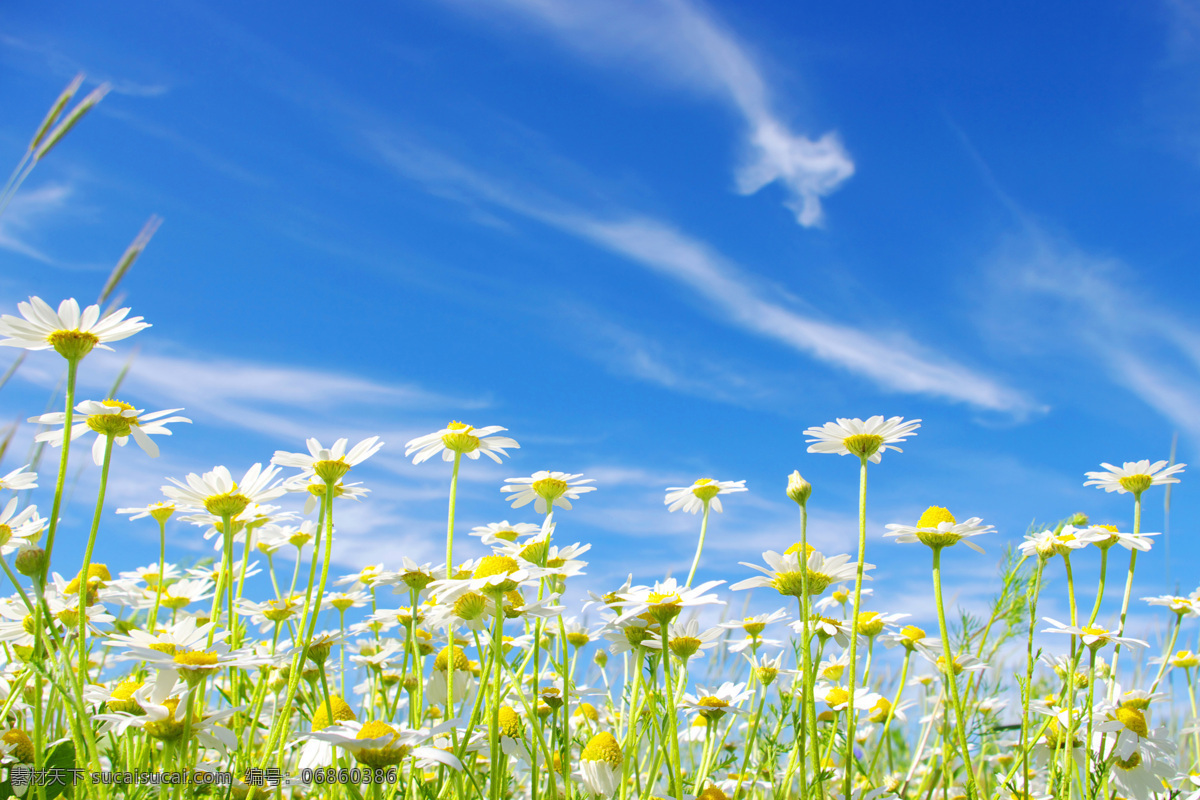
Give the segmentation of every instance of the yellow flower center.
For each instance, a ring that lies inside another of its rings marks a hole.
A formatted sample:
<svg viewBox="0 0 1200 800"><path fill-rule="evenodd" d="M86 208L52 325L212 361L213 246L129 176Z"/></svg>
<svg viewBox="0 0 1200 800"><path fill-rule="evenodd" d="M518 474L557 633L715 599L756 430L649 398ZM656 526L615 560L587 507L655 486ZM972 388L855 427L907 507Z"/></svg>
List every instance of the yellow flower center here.
<svg viewBox="0 0 1200 800"><path fill-rule="evenodd" d="M499 576L511 575L519 570L519 564L515 559L507 556L498 556L494 555L482 558L475 570L472 577L476 579L484 579ZM503 593L515 590L519 584L514 580L506 580L489 585L489 591Z"/></svg>
<svg viewBox="0 0 1200 800"><path fill-rule="evenodd" d="M450 451L463 454L475 451L480 446L480 439L473 434L474 428L464 423L453 421L446 426L449 433L443 434L442 439L444 446Z"/></svg>
<svg viewBox="0 0 1200 800"><path fill-rule="evenodd" d="M172 643L162 642L155 642L148 646L149 649L169 655L174 655L176 651L176 645Z"/></svg>
<svg viewBox="0 0 1200 800"><path fill-rule="evenodd" d="M107 582L111 581L111 575L106 565L101 563L91 563L88 569L88 582L89 588L102 588ZM79 592L82 573L82 571L68 583L64 591L65 594L76 594Z"/></svg>
<svg viewBox="0 0 1200 800"><path fill-rule="evenodd" d="M313 469L316 476L328 484L334 484L350 471L351 467L340 456L338 459L317 461L313 465ZM342 487L335 487L335 494L337 489Z"/></svg>
<svg viewBox="0 0 1200 800"><path fill-rule="evenodd" d="M745 618L742 624L743 628L748 635L752 637L758 637L765 629L766 623L761 621L757 621L753 618Z"/></svg>
<svg viewBox="0 0 1200 800"><path fill-rule="evenodd" d="M916 535L921 542L932 548L937 548L950 546L958 542L963 537L956 533L938 530L939 524L945 522L955 525L956 519L948 510L942 507L930 506L921 516L918 522Z"/></svg>
<svg viewBox="0 0 1200 800"><path fill-rule="evenodd" d="M167 714L164 719L145 722L144 729L148 736L161 740L173 740L178 738L183 734L184 726L184 720L175 720L175 714L180 703L180 697L173 697L166 700L161 704L167 709Z"/></svg>
<svg viewBox="0 0 1200 800"><path fill-rule="evenodd" d="M910 625L905 625L900 632L902 638L901 642L906 648L910 649L917 643L923 640L926 636L926 632L922 629L916 626Z"/></svg>
<svg viewBox="0 0 1200 800"><path fill-rule="evenodd" d="M124 416L120 413L90 414L86 419L86 424L94 431L105 436L109 435L121 437L130 435L130 425L140 425L136 416ZM103 403L107 406L115 406L123 410L135 410L132 405L116 400L108 400Z"/></svg>
<svg viewBox="0 0 1200 800"><path fill-rule="evenodd" d="M720 486L712 479L698 479L692 488L692 493L698 498L706 504L714 497L718 495L720 491Z"/></svg>
<svg viewBox="0 0 1200 800"><path fill-rule="evenodd" d="M825 700L826 704L832 708L847 703L849 698L848 691L839 687L834 687L827 692Z"/></svg>
<svg viewBox="0 0 1200 800"><path fill-rule="evenodd" d="M581 759L587 761L603 761L614 768L618 768L622 765L623 756L621 748L615 737L610 732L601 732L593 736L581 753Z"/></svg>
<svg viewBox="0 0 1200 800"><path fill-rule="evenodd" d="M884 626L884 622L879 613L872 611L862 612L858 615L856 627L859 633L868 637L873 637L882 632Z"/></svg>
<svg viewBox="0 0 1200 800"><path fill-rule="evenodd" d="M203 669L215 667L218 663L219 658L218 654L206 651L183 651L174 653L173 661L177 664L184 666L189 666Z"/></svg>
<svg viewBox="0 0 1200 800"><path fill-rule="evenodd" d="M23 763L30 763L34 760L35 749L31 739L25 731L14 728L0 736L0 740L6 744L14 746L10 753Z"/></svg>
<svg viewBox="0 0 1200 800"><path fill-rule="evenodd" d="M556 478L544 478L533 482L530 487L534 493L541 497L549 503L553 502L564 495L570 486L564 481Z"/></svg>
<svg viewBox="0 0 1200 800"><path fill-rule="evenodd" d="M501 706L498 713L499 730L501 735L515 739L523 738L523 729L520 717L515 710L508 706Z"/></svg>
<svg viewBox="0 0 1200 800"><path fill-rule="evenodd" d="M1145 474L1122 476L1118 481L1121 486L1127 491L1136 495L1140 495L1142 493L1152 485L1152 476Z"/></svg>
<svg viewBox="0 0 1200 800"><path fill-rule="evenodd" d="M884 443L883 437L875 434L855 434L844 438L843 444L851 454L864 458L868 458L875 454Z"/></svg>
<svg viewBox="0 0 1200 800"><path fill-rule="evenodd" d="M356 759L361 763L373 768L383 768L399 764L408 754L411 748L405 745L395 746L400 735L393 727L381 721L370 721L365 724L356 735L356 739L361 740L374 739L388 736L392 737L390 741L381 747L363 748L355 752Z"/></svg>
<svg viewBox="0 0 1200 800"><path fill-rule="evenodd" d="M472 621L480 618L487 610L486 600L483 595L475 592L468 592L461 596L454 604L453 608L455 615L466 621Z"/></svg>
<svg viewBox="0 0 1200 800"><path fill-rule="evenodd" d="M697 705L700 706L699 713L707 719L717 720L723 717L730 703L716 696L705 696L697 699Z"/></svg>
<svg viewBox="0 0 1200 800"><path fill-rule="evenodd" d="M691 657L699 650L702 643L700 639L694 637L684 636L671 638L669 641L669 646L672 652L678 657L685 660Z"/></svg>
<svg viewBox="0 0 1200 800"><path fill-rule="evenodd" d="M651 592L648 596L647 601L649 605L647 612L652 618L661 623L666 623L678 616L682 609L681 604L682 600L678 593L667 593Z"/></svg>
<svg viewBox="0 0 1200 800"><path fill-rule="evenodd" d="M1133 732L1140 737L1144 738L1148 736L1149 732L1148 724L1144 714L1139 709L1128 707L1122 707L1117 709L1114 715L1127 729Z"/></svg>
<svg viewBox="0 0 1200 800"><path fill-rule="evenodd" d="M100 340L95 334L78 330L56 330L47 336L47 342L61 355L70 361L76 361L89 353Z"/></svg>
<svg viewBox="0 0 1200 800"><path fill-rule="evenodd" d="M335 695L329 695L329 706L333 713L334 722L357 720L355 713L342 697ZM317 708L312 717L312 731L318 731L331 725L325 703L322 701L317 703Z"/></svg>
<svg viewBox="0 0 1200 800"><path fill-rule="evenodd" d="M1171 662L1172 666L1180 668L1192 668L1200 665L1200 656L1190 651L1180 650L1172 657Z"/></svg>
<svg viewBox="0 0 1200 800"><path fill-rule="evenodd" d="M204 504L207 511L214 515L224 517L234 517L241 513L250 503L250 499L239 493L236 482L231 491L223 494L211 495L205 499Z"/></svg>
<svg viewBox="0 0 1200 800"><path fill-rule="evenodd" d="M6 524L0 524L0 545L8 544L12 537L12 530L10 526Z"/></svg>
<svg viewBox="0 0 1200 800"><path fill-rule="evenodd" d="M463 671L469 669L470 663L468 658L461 646L454 647L454 671ZM450 648L446 647L441 650L435 659L434 666L436 670L444 672L448 670L449 660L449 652Z"/></svg>
<svg viewBox="0 0 1200 800"><path fill-rule="evenodd" d="M870 710L868 717L870 722L877 723L882 723L886 721L891 712L892 706L890 701L885 698L881 697Z"/></svg>

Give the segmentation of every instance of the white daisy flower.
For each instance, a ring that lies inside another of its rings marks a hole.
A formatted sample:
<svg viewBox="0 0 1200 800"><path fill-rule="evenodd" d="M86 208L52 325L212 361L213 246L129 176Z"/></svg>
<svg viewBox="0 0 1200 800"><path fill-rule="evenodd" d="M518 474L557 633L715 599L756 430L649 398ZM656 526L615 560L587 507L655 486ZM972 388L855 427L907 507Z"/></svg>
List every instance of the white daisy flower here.
<svg viewBox="0 0 1200 800"><path fill-rule="evenodd" d="M95 347L112 350L103 343L124 339L151 325L142 321L142 317L127 318L129 308L120 309L101 318L99 305L90 305L81 312L74 298L61 301L57 312L40 298L31 296L29 303L17 303L21 318L8 315L0 316L0 336L10 337L0 340L0 346L10 346L33 350L54 349L70 361L85 357Z"/></svg>
<svg viewBox="0 0 1200 800"><path fill-rule="evenodd" d="M303 514L310 514L317 508L321 498L325 496L327 488L326 482L319 475L303 473L286 480L283 485L286 491L290 493L307 493L303 510ZM369 489L363 488L361 482L347 484L338 479L333 486L333 496L358 501L370 493Z"/></svg>
<svg viewBox="0 0 1200 800"><path fill-rule="evenodd" d="M664 501L670 513L679 510L695 514L708 505L717 512L723 511L718 495L747 491L744 480L738 481L717 481L706 477L695 481L690 487L672 487L667 489Z"/></svg>
<svg viewBox="0 0 1200 800"><path fill-rule="evenodd" d="M173 515L176 509L174 503L163 501L148 504L148 506L123 508L116 509L118 514L130 514L130 521L151 517L162 524Z"/></svg>
<svg viewBox="0 0 1200 800"><path fill-rule="evenodd" d="M443 461L452 461L456 454L464 455L476 461L482 453L497 463L501 463L501 456L507 456L506 449L519 449L520 445L514 439L493 435L507 429L500 426L477 428L454 420L444 429L410 440L405 447L405 457L412 455L414 464L419 464L440 453Z"/></svg>
<svg viewBox="0 0 1200 800"><path fill-rule="evenodd" d="M814 690L814 699L820 702L824 702L832 711L839 712L845 711L849 705L850 695L847 687L826 683L818 683ZM854 708L856 715L870 711L877 703L881 699L881 695L871 691L867 688L857 687L854 694Z"/></svg>
<svg viewBox="0 0 1200 800"><path fill-rule="evenodd" d="M1071 626L1047 617L1043 617L1043 621L1048 623L1054 627L1043 629L1041 633L1059 633L1072 635L1080 637L1084 645L1093 649L1097 649L1107 644L1112 643L1134 647L1148 647L1148 642L1128 637L1119 636L1105 628L1098 626Z"/></svg>
<svg viewBox="0 0 1200 800"><path fill-rule="evenodd" d="M1084 485L1101 487L1107 492L1132 493L1138 496L1152 485L1160 485L1180 482L1175 476L1183 471L1187 464L1177 464L1167 467L1167 461L1163 460L1152 463L1148 459L1134 462L1125 462L1120 468L1106 462L1100 465L1107 471L1098 471L1084 473L1089 479Z"/></svg>
<svg viewBox="0 0 1200 800"><path fill-rule="evenodd" d="M622 749L613 734L605 730L593 736L580 754L579 769L578 775L589 792L595 796L606 799L615 796L620 785L623 756Z"/></svg>
<svg viewBox="0 0 1200 800"><path fill-rule="evenodd" d="M903 421L902 417L893 417L885 421L882 416L873 416L866 420L839 418L820 427L810 427L803 433L814 438L807 439L809 453L830 453L857 456L868 459L874 463L880 463L882 452L889 449L903 452L893 444L915 434L915 430L920 427L921 420Z"/></svg>
<svg viewBox="0 0 1200 800"><path fill-rule="evenodd" d="M354 467L374 455L383 445L378 436L374 436L361 441L347 452L346 447L348 439L340 438L330 447L325 449L316 438L306 439L309 454L276 451L270 463L279 466L300 468L304 477L314 476L325 482L337 482Z"/></svg>
<svg viewBox="0 0 1200 800"><path fill-rule="evenodd" d="M38 476L36 472L31 471L27 472L29 465L25 465L7 474L0 478L0 490L8 489L17 492L35 488L38 488L37 483Z"/></svg>
<svg viewBox="0 0 1200 800"><path fill-rule="evenodd" d="M735 684L731 682L725 682L715 689L709 689L703 686L697 686L695 695L685 693L677 708L681 710L695 711L707 719L714 720L720 719L727 713L740 714L746 711L738 707L753 696L753 691L746 691L746 684Z"/></svg>
<svg viewBox="0 0 1200 800"><path fill-rule="evenodd" d="M513 524L505 520L498 523L490 523L472 528L469 535L480 538L482 544L490 546L514 542L521 537L539 533L541 529L540 525L529 523L519 523Z"/></svg>
<svg viewBox="0 0 1200 800"><path fill-rule="evenodd" d="M1098 537L1093 542L1103 550L1114 545L1119 545L1127 550L1138 550L1146 553L1151 550L1152 544L1150 537L1160 535L1155 532L1143 532L1139 534L1120 532L1115 525L1102 525L1091 525L1085 530L1089 536Z"/></svg>
<svg viewBox="0 0 1200 800"><path fill-rule="evenodd" d="M1165 606L1180 617L1191 617L1200 616L1200 602L1196 598L1170 595L1140 598L1151 606Z"/></svg>
<svg viewBox="0 0 1200 800"><path fill-rule="evenodd" d="M241 482L235 482L226 466L219 466L201 476L194 473L188 474L185 483L169 477L173 486L165 486L161 489L167 497L190 510L203 510L217 517L229 516L234 517L243 512L249 505L263 503L281 496L286 492L276 477L281 469L277 467L262 468L261 464L256 463L243 476Z"/></svg>
<svg viewBox="0 0 1200 800"><path fill-rule="evenodd" d="M149 413L121 401L108 399L103 401L83 401L74 408L77 413L85 415L86 419L73 421L70 437L73 441L92 431L98 434L92 448L92 457L97 466L102 465L107 435L112 435L117 445L124 446L131 435L141 448L152 458L158 457L159 450L156 444L150 439L150 435L171 435L171 431L165 425L173 423L191 423L190 419L180 416L165 416L183 410L179 408ZM54 447L62 447L65 431L65 427L55 430L45 431L35 436L35 441L50 443ZM27 421L47 425L66 425L66 412L53 412L31 418Z"/></svg>
<svg viewBox="0 0 1200 800"><path fill-rule="evenodd" d="M761 571L763 575L741 581L731 586L732 591L761 587L773 588L782 595L800 597L803 593L803 577L799 553L795 551L782 554L767 550L762 554L768 568L745 562L739 564ZM811 547L805 566L808 592L811 597L821 594L832 584L856 579L858 563L849 561L850 556L844 554L828 558ZM874 564L863 563L864 571L874 569ZM864 575L864 579L869 580L870 576Z"/></svg>
<svg viewBox="0 0 1200 800"><path fill-rule="evenodd" d="M947 509L940 507L930 507L921 516L916 526L893 524L886 525L888 532L883 536L895 539L899 543L908 543L919 542L937 550L961 542L982 554L983 549L969 540L970 537L993 532L995 527L988 525L982 525L979 517L973 517L959 524Z"/></svg>
<svg viewBox="0 0 1200 800"><path fill-rule="evenodd" d="M621 606L623 610L618 621L626 620L647 613L660 622L668 622L676 617L683 609L712 604L725 605L715 594L705 594L710 590L724 583L722 580L709 581L692 588L681 585L674 577L658 582L653 586L641 586L633 587L621 593L613 604Z"/></svg>
<svg viewBox="0 0 1200 800"><path fill-rule="evenodd" d="M556 506L570 510L572 507L569 501L576 499L583 493L594 491L597 487L584 485L594 482L594 479L581 479L583 474L571 474L560 472L543 471L536 472L530 477L504 479L507 486L501 487L501 492L514 494L509 499L514 509L534 501L536 513L546 513L550 507Z"/></svg>
<svg viewBox="0 0 1200 800"><path fill-rule="evenodd" d="M7 556L24 545L32 544L40 535L48 522L39 516L35 505L28 506L17 513L18 498L12 497L0 513L0 554Z"/></svg>

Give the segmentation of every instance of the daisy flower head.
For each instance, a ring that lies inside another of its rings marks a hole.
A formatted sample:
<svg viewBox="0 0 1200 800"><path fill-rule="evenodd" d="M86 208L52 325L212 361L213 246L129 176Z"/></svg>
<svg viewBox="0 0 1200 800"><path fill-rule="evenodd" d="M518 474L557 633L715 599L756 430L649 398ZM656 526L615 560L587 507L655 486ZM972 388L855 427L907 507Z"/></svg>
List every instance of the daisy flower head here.
<svg viewBox="0 0 1200 800"><path fill-rule="evenodd" d="M915 526L888 524L885 537L895 538L898 543L919 542L936 550L962 542L982 554L984 550L968 538L994 531L993 525L981 525L981 519L975 516L959 524L946 508L931 506L923 513Z"/></svg>
<svg viewBox="0 0 1200 800"><path fill-rule="evenodd" d="M37 482L38 476L36 472L32 471L27 471L30 465L26 465L8 473L0 478L0 490L8 489L17 492L37 488Z"/></svg>
<svg viewBox="0 0 1200 800"><path fill-rule="evenodd" d="M1162 595L1164 596L1146 597L1140 599L1153 606L1165 606L1181 618L1188 617L1200 616L1200 602L1195 598L1188 596Z"/></svg>
<svg viewBox="0 0 1200 800"><path fill-rule="evenodd" d="M902 452L895 444L915 434L915 430L920 427L921 419L904 421L902 417L893 417L886 420L881 416L873 416L866 420L841 418L818 427L809 427L806 432L809 453L831 453L845 455L855 455L862 459L868 459L874 463L880 463L883 451L890 449Z"/></svg>
<svg viewBox="0 0 1200 800"><path fill-rule="evenodd" d="M1152 463L1148 459L1134 462L1126 462L1120 467L1107 463L1101 464L1105 471L1086 472L1087 481L1083 484L1103 488L1106 492L1133 493L1137 499L1151 485L1160 485L1180 482L1175 476L1184 470L1187 464L1178 464L1167 466L1168 461L1162 460Z"/></svg>
<svg viewBox="0 0 1200 800"><path fill-rule="evenodd" d="M512 508L519 508L533 501L536 513L547 513L550 508L557 506L568 510L572 508L570 500L575 500L583 493L594 491L597 487L585 485L591 483L595 479L582 479L582 474L570 474L561 472L541 470L528 477L504 479L507 486L501 487L501 492L514 494L508 499L512 502Z"/></svg>
<svg viewBox="0 0 1200 800"><path fill-rule="evenodd" d="M124 339L149 326L141 317L126 319L130 309L125 308L109 313L102 318L99 305L90 305L81 312L74 298L63 300L56 311L39 297L31 297L28 303L18 303L19 317L0 315L0 336L8 337L0 341L0 346L11 346L31 350L53 349L70 361L77 361L97 347L111 351L104 343Z"/></svg>
<svg viewBox="0 0 1200 800"><path fill-rule="evenodd" d="M500 426L477 428L462 422L452 421L443 429L411 440L406 444L405 457L412 455L414 464L419 464L440 453L443 461L452 461L455 457L464 455L473 460L477 460L482 452L497 463L501 463L501 456L507 456L506 449L519 449L520 445L512 438L493 435L507 429Z"/></svg>
<svg viewBox="0 0 1200 800"><path fill-rule="evenodd" d="M1080 627L1067 625L1051 618L1043 617L1043 621L1053 626L1042 631L1042 633L1060 633L1078 636L1086 646L1095 651L1107 644L1111 643L1134 647L1147 647L1148 643L1142 640L1120 636L1105 628L1092 625Z"/></svg>
<svg viewBox="0 0 1200 800"><path fill-rule="evenodd" d="M1150 537L1160 535L1154 532L1144 532L1137 534L1122 532L1115 525L1102 524L1089 526L1084 532L1093 540L1097 547L1105 550L1114 545L1119 545L1128 550L1150 551L1152 544Z"/></svg>
<svg viewBox="0 0 1200 800"><path fill-rule="evenodd" d="M384 769L399 765L410 757L416 759L418 765L441 764L456 770L462 770L462 764L454 755L436 747L418 746L427 740L443 726L433 731L426 729L397 729L388 723L376 720L363 723L348 720L340 724L307 734L307 738L322 740L348 751L360 763L373 769Z"/></svg>
<svg viewBox="0 0 1200 800"><path fill-rule="evenodd" d="M130 514L130 521L151 517L161 524L166 522L174 513L176 509L173 502L162 501L149 504L143 507L117 508L117 514Z"/></svg>
<svg viewBox="0 0 1200 800"><path fill-rule="evenodd" d="M515 542L518 538L539 533L541 529L540 525L529 523L510 524L507 520L497 523L490 523L472 528L469 535L479 537L484 545L492 545Z"/></svg>
<svg viewBox="0 0 1200 800"><path fill-rule="evenodd" d="M192 473L187 476L186 483L169 477L173 485L161 487L164 494L178 504L190 509L201 510L218 517L235 517L252 504L263 503L281 496L286 492L276 477L281 469L277 467L262 468L261 464L255 463L243 476L242 481L234 481L227 467L219 466L201 476Z"/></svg>
<svg viewBox="0 0 1200 800"><path fill-rule="evenodd" d="M634 587L622 593L616 604L623 606L623 611L618 621L622 621L645 613L661 624L670 622L685 608L714 604L725 605L716 595L706 593L725 581L709 581L692 588L681 585L673 577L663 581L657 582L653 587L645 586Z"/></svg>
<svg viewBox="0 0 1200 800"><path fill-rule="evenodd" d="M300 468L305 476L315 476L326 483L336 483L355 466L374 455L383 445L378 436L374 436L361 441L347 452L346 447L348 438L337 439L331 447L325 449L316 438L306 439L309 454L276 451L270 463L279 466Z"/></svg>
<svg viewBox="0 0 1200 800"><path fill-rule="evenodd" d="M745 711L738 706L753 696L753 692L746 690L746 684L735 684L731 682L725 682L718 687L711 690L703 686L697 686L696 695L685 694L678 708L697 712L706 719L713 721L719 720L727 713L741 714Z"/></svg>
<svg viewBox="0 0 1200 800"><path fill-rule="evenodd" d="M802 566L799 552L795 550L781 554L771 551L764 552L763 557L768 567L764 567L746 562L738 562L764 574L738 582L730 587L733 591L762 587L773 588L783 596L802 597L806 583L809 596L821 595L831 584L856 580L858 562L849 562L850 556L844 554L827 558L810 546L808 556ZM874 564L863 563L864 571L874 569ZM871 579L865 575L863 579Z"/></svg>
<svg viewBox="0 0 1200 800"><path fill-rule="evenodd" d="M107 437L112 436L116 444L124 447L130 435L150 457L155 458L160 454L157 445L149 438L151 434L168 436L172 433L166 426L171 423L191 423L190 419L179 416L167 416L183 409L179 408L149 413L118 400L109 399L102 401L83 401L76 406L75 411L84 416L83 424L73 423L70 436L72 442L92 430L98 434L92 448L93 459L97 466L102 465ZM65 432L65 427L55 430L45 431L35 436L35 441L50 443L54 447L62 446ZM63 412L54 412L30 418L29 421L45 425L65 425L67 415Z"/></svg>
<svg viewBox="0 0 1200 800"><path fill-rule="evenodd" d="M615 795L620 785L622 765L624 756L620 745L612 733L603 731L593 736L580 754L579 776L590 793L603 798L610 798Z"/></svg>
<svg viewBox="0 0 1200 800"><path fill-rule="evenodd" d="M38 515L36 506L28 506L17 513L18 498L12 497L0 512L0 555L7 556L24 545L31 545L46 526L46 521Z"/></svg>
<svg viewBox="0 0 1200 800"><path fill-rule="evenodd" d="M680 510L694 514L707 506L718 512L723 510L718 495L746 491L745 481L717 481L706 477L695 481L691 486L667 488L664 502L668 507L669 512Z"/></svg>

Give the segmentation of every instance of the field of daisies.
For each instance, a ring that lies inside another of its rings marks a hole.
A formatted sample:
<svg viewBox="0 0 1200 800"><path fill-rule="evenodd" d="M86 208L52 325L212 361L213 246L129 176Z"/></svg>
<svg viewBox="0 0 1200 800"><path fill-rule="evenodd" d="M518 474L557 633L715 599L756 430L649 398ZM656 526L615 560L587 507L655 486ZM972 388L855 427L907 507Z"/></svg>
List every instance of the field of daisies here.
<svg viewBox="0 0 1200 800"><path fill-rule="evenodd" d="M144 409L123 400L77 396L78 379L96 349L123 348L150 325L127 310L33 297L1 308L0 343L63 373L66 400L58 410L31 418L49 457L0 476L0 552L6 584L0 604L0 797L424 798L428 800L579 800L861 798L1118 798L1200 800L1200 735L1196 705L1200 588L1185 596L1133 597L1138 556L1155 545L1141 523L1142 503L1182 477L1186 465L1144 461L1102 465L1081 480L1128 498L1128 529L1092 524L1082 515L1032 529L1000 565L990 614L978 619L959 614L943 600L942 571L973 557L992 526L933 506L909 524L888 525L889 542L867 541L868 473L919 433L920 419L838 419L804 431L811 459L838 454L859 479L857 540L843 553L821 553L808 543L808 505L815 489L797 472L779 476L778 490L796 503L795 536L715 581L696 582L711 517L745 482L705 478L664 492L668 511L695 515L696 547L688 575L663 578L638 565L628 581L569 608L566 589L585 572L588 544L574 541L567 512L574 503L603 502L585 475L543 471L507 479L498 490L514 509L531 506L538 523L456 526L458 480L482 455L502 465L521 433L457 422L398 446L413 462L444 476L448 506L444 561L388 563L345 576L334 569L346 504L372 502L354 470L391 443L308 440L248 468L166 477L160 493L115 513L158 529L160 545L135 571L115 574L97 556L114 447L133 443L152 458L173 427L190 424L182 409ZM885 547L925 548L938 625L927 631L872 608L869 582ZM1 213L28 173L103 95L94 93L70 108L77 82L54 105L0 199ZM99 478L83 550L56 547L64 498L81 461ZM209 538L217 557L187 567L164 560L167 535ZM1146 642L1124 628L1134 604L1157 606L1169 631L1164 641ZM777 609L744 619L731 612L751 589ZM464 561L463 537L474 537L489 554ZM146 243L140 236L114 275L117 281ZM1039 603L1068 606L1064 621L1043 616ZM1095 586L1074 580L1080 567L1100 575Z"/></svg>

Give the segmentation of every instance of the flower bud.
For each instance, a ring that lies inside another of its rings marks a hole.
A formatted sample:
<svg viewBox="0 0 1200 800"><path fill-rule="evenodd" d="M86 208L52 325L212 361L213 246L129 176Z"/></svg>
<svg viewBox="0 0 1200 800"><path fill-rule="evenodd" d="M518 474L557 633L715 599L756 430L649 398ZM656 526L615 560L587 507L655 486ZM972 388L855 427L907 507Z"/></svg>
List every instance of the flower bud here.
<svg viewBox="0 0 1200 800"><path fill-rule="evenodd" d="M787 488L787 496L802 507L806 506L807 501L811 495L812 487L810 483L803 479L797 469L789 476Z"/></svg>
<svg viewBox="0 0 1200 800"><path fill-rule="evenodd" d="M44 570L47 562L45 552L41 547L21 547L15 559L15 566L20 573L28 577L40 576Z"/></svg>

